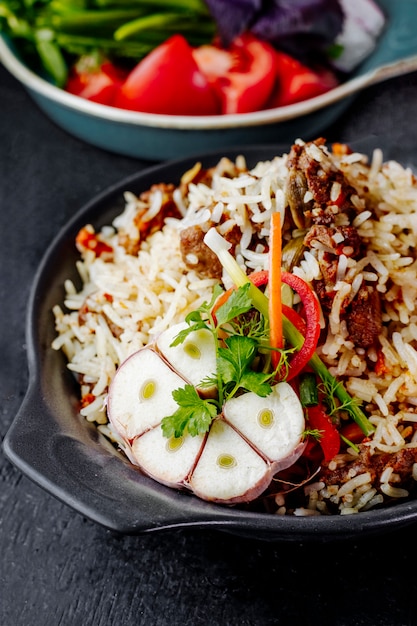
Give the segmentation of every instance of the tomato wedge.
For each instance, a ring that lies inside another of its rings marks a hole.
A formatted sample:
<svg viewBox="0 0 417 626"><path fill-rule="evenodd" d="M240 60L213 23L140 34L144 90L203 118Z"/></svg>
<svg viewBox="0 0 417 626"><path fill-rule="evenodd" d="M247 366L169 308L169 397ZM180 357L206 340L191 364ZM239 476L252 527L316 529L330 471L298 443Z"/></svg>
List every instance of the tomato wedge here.
<svg viewBox="0 0 417 626"><path fill-rule="evenodd" d="M319 442L321 448L326 462L330 461L340 450L340 436L339 432L329 416L321 405L306 408L309 426L312 429L319 431L320 435Z"/></svg>
<svg viewBox="0 0 417 626"><path fill-rule="evenodd" d="M309 99L322 94L334 88L338 85L338 81L335 75L329 70L322 70L314 71L286 53L275 51L276 61L276 70L277 84L267 108L272 108L284 106L292 104Z"/></svg>
<svg viewBox="0 0 417 626"><path fill-rule="evenodd" d="M216 45L203 45L193 50L193 56L202 72L216 91L221 101L221 114L246 113L262 109L271 95L275 81L275 51L270 44L264 42L249 34L244 34L234 40L230 47L226 49Z"/></svg>
<svg viewBox="0 0 417 626"><path fill-rule="evenodd" d="M116 67L109 61L104 61L100 63L92 56L85 56L80 58L76 65L71 69L65 90L72 94L101 104L112 105L118 92L126 77L126 73Z"/></svg>
<svg viewBox="0 0 417 626"><path fill-rule="evenodd" d="M193 56L191 47L182 35L176 34L152 51L130 72L115 101L115 106L120 108L150 113L174 115L211 115L220 113L220 104L214 90L204 75L200 70Z"/></svg>
<svg viewBox="0 0 417 626"><path fill-rule="evenodd" d="M364 433L358 424L352 422L342 427L341 431L341 435L354 444L361 443L365 437Z"/></svg>

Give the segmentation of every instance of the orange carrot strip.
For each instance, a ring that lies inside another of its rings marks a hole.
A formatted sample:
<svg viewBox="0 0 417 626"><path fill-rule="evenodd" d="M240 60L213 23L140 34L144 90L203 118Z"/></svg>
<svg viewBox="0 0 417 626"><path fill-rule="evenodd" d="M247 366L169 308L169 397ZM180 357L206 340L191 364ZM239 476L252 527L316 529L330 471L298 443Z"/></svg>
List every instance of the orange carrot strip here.
<svg viewBox="0 0 417 626"><path fill-rule="evenodd" d="M272 348L282 348L283 344L282 315L281 282L281 253L282 249L281 232L281 218L280 213L273 213L271 217L270 241L269 280L269 310L270 332L270 343ZM272 364L275 369L279 362L279 355L276 351L272 351Z"/></svg>

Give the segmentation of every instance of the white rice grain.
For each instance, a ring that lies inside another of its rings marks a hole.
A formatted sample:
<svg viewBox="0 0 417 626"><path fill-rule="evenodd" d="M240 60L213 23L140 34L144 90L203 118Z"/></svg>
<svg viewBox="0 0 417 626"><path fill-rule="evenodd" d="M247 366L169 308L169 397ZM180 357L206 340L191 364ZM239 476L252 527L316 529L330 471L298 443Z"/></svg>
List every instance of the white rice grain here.
<svg viewBox="0 0 417 626"><path fill-rule="evenodd" d="M337 494L338 497L341 498L353 492L354 490L362 485L367 484L371 482L371 476L369 472L364 473L359 475L352 478L339 488Z"/></svg>

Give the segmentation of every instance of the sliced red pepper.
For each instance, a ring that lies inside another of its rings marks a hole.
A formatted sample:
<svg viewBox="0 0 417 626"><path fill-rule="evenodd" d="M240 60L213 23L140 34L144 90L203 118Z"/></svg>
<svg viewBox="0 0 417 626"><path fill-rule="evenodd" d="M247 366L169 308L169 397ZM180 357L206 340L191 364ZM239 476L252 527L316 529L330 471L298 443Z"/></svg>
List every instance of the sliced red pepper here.
<svg viewBox="0 0 417 626"><path fill-rule="evenodd" d="M271 95L275 81L275 50L271 45L248 33L235 39L227 49L216 45L203 45L193 50L193 55L201 71L207 78L216 91L222 103L222 114L246 113L259 110L263 108Z"/></svg>
<svg viewBox="0 0 417 626"><path fill-rule="evenodd" d="M86 393L81 399L80 405L82 409L83 408L84 408L91 404L97 398L91 393Z"/></svg>
<svg viewBox="0 0 417 626"><path fill-rule="evenodd" d="M282 310L283 314L297 329L304 337L306 330L306 322L295 310L288 306L282 303Z"/></svg>
<svg viewBox="0 0 417 626"><path fill-rule="evenodd" d="M316 406L307 408L306 411L310 429L317 430L320 434L319 443L324 455L324 461L329 462L340 451L340 435L338 430L325 410L323 406L318 405Z"/></svg>
<svg viewBox="0 0 417 626"><path fill-rule="evenodd" d="M268 108L272 108L284 106L292 104L312 98L324 93L334 88L338 85L338 81L335 76L331 71L322 69L315 71L311 69L289 55L276 50L276 65L277 85L276 89L268 103Z"/></svg>
<svg viewBox="0 0 417 626"><path fill-rule="evenodd" d="M79 250L86 249L93 251L97 257L104 255L113 255L113 248L106 243L100 240L99 235L94 232L92 232L86 227L81 228L76 237L76 244Z"/></svg>
<svg viewBox="0 0 417 626"><path fill-rule="evenodd" d="M294 355L291 360L289 366L289 371L287 377L287 381L294 377L305 367L312 357L316 349L320 333L320 311L318 301L309 285L303 280L297 276L288 272L282 272L281 277L282 282L288 285L299 295L305 311L306 326L303 345Z"/></svg>
<svg viewBox="0 0 417 626"><path fill-rule="evenodd" d="M254 285L258 287L266 285L268 283L269 275L269 271L267 270L263 270L251 273L248 277Z"/></svg>
<svg viewBox="0 0 417 626"><path fill-rule="evenodd" d="M307 440L306 446L303 453L302 457L317 464L320 464L323 458L323 452L318 441L313 436L309 436Z"/></svg>
<svg viewBox="0 0 417 626"><path fill-rule="evenodd" d="M381 376L387 373L389 373L389 369L386 364L384 355L382 351L383 350L378 350L377 355L377 360L375 364L374 370L377 375Z"/></svg>
<svg viewBox="0 0 417 626"><path fill-rule="evenodd" d="M357 444L362 442L365 437L364 433L358 424L352 422L342 427L340 434L346 439L352 443Z"/></svg>

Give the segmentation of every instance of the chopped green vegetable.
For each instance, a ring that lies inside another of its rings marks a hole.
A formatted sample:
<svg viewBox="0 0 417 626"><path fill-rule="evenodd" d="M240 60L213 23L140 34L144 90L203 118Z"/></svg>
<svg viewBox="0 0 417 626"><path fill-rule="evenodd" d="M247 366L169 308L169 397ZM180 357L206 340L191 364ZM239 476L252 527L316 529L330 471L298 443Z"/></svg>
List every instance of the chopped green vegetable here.
<svg viewBox="0 0 417 626"><path fill-rule="evenodd" d="M305 407L309 407L314 406L318 404L318 389L317 385L316 376L314 373L306 372L299 375L299 392L301 404Z"/></svg>

